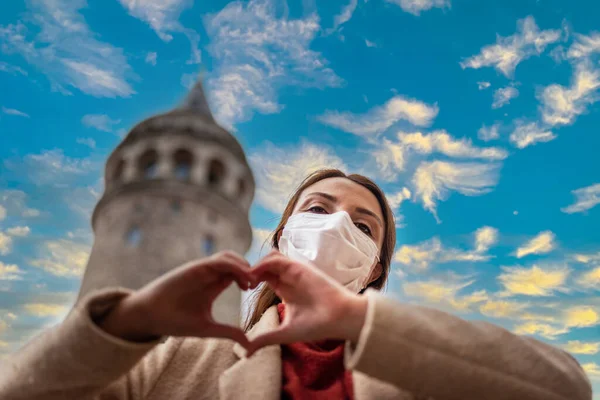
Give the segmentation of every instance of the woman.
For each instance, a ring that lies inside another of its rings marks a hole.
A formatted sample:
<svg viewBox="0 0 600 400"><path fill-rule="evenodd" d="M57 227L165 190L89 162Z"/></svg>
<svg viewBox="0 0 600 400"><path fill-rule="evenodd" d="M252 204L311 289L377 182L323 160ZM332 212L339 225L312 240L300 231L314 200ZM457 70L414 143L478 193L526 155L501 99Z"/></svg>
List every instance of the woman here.
<svg viewBox="0 0 600 400"><path fill-rule="evenodd" d="M309 176L291 198L272 240L273 247L278 248L253 267L236 254L224 253L184 265L135 292L111 288L91 294L76 306L63 323L39 336L6 362L0 373L0 399L270 399L287 398L299 399L572 400L591 400L591 385L576 360L565 352L531 338L520 337L492 324L466 321L434 309L397 303L377 293L387 281L395 240L394 218L382 191L367 178L326 169ZM233 281L245 290L264 283L251 312L246 333L237 328L217 325L209 316L213 299Z"/></svg>

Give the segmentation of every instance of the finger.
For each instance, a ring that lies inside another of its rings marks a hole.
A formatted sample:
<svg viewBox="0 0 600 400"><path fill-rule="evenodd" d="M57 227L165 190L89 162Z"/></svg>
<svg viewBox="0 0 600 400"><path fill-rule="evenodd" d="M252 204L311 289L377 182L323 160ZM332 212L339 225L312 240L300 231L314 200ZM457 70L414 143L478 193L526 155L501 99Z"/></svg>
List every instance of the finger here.
<svg viewBox="0 0 600 400"><path fill-rule="evenodd" d="M213 257L217 258L220 257L227 258L233 260L242 265L246 268L250 269L252 267L251 266L247 260L240 255L233 251L228 250L228 251L221 252L214 255Z"/></svg>
<svg viewBox="0 0 600 400"><path fill-rule="evenodd" d="M286 266L290 264L290 260L284 256L279 253L274 253L276 254L271 254L259 261L252 270L252 275L256 277L260 277L266 273L270 274L279 275L283 270Z"/></svg>
<svg viewBox="0 0 600 400"><path fill-rule="evenodd" d="M210 337L230 339L239 343L248 350L250 347L250 343L244 332L240 328L232 326L225 325L214 323L205 331Z"/></svg>
<svg viewBox="0 0 600 400"><path fill-rule="evenodd" d="M293 339L292 332L285 326L270 332L261 335L250 341L247 356L249 357L257 351L262 348L267 346L294 342L294 337Z"/></svg>
<svg viewBox="0 0 600 400"><path fill-rule="evenodd" d="M236 259L227 257L227 258L216 259L207 264L208 268L219 276L231 275L238 284L239 287L245 290L253 283L255 279L251 272L252 270L246 265L241 263Z"/></svg>
<svg viewBox="0 0 600 400"><path fill-rule="evenodd" d="M268 279L269 275L276 276L278 277L278 282L286 286L299 284L305 271L308 266L290 259L284 256L277 256L263 261L255 266L251 273L255 279L262 282Z"/></svg>

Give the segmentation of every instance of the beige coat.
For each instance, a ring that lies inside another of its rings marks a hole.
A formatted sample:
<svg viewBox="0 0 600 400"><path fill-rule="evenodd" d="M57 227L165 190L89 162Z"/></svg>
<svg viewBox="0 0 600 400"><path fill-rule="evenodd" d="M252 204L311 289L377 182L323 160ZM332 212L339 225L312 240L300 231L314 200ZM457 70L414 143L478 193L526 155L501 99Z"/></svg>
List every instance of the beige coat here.
<svg viewBox="0 0 600 400"><path fill-rule="evenodd" d="M76 307L61 324L43 333L3 363L0 369L0 399L81 400L250 399L275 400L281 397L281 354L279 345L267 347L246 359L243 348L226 339L171 338L163 343L130 343L111 336L100 330L92 321L91 316L101 315L116 304L128 292L116 290L106 290L89 296ZM397 303L369 289L366 321L357 344L347 343L344 362L347 368L353 371L355 398L359 400L433 400L591 400L591 384L576 360L563 351L531 338L517 336L497 326L482 322L469 322L433 309ZM252 337L278 326L278 315L275 307L271 307L248 335Z"/></svg>

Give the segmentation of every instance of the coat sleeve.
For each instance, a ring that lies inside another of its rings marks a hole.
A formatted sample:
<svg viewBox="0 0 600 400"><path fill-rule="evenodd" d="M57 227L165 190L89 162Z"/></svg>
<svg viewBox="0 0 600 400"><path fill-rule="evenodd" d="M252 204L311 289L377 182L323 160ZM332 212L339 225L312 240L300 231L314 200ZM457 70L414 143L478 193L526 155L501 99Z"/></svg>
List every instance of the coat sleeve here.
<svg viewBox="0 0 600 400"><path fill-rule="evenodd" d="M345 368L356 370L376 378L393 384L416 395L437 400L458 400L475 399L498 400L592 400L591 385L582 368L574 358L566 352L532 338L519 336L493 324L482 322L470 322L432 308L402 304L387 298L373 290L369 290L367 316L357 344L347 343L345 355Z"/></svg>
<svg viewBox="0 0 600 400"><path fill-rule="evenodd" d="M93 322L93 318L105 314L130 292L119 289L111 289L93 293L81 300L71 311L62 323L41 333L17 352L5 359L0 367L0 399L20 400L24 399L51 400L75 399L88 400L135 400L144 398L152 389L159 376L173 357L180 343L176 338L160 345L158 341L146 343L133 343L114 337L103 331Z"/></svg>

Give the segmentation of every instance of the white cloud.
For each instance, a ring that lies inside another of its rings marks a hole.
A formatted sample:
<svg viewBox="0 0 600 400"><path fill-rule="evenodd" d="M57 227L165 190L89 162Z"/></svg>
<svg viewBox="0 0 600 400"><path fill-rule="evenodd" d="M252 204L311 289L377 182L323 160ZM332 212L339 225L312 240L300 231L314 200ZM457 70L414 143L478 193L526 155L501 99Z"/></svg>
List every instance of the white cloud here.
<svg viewBox="0 0 600 400"><path fill-rule="evenodd" d="M600 313L594 308L590 306L584 305L580 305L571 307L566 310L563 315L565 326L570 327L588 327L595 326L600 324Z"/></svg>
<svg viewBox="0 0 600 400"><path fill-rule="evenodd" d="M102 68L95 64L88 62L69 60L63 60L63 64L71 71L71 84L84 92L97 97L128 97L135 92L118 76L112 71Z"/></svg>
<svg viewBox="0 0 600 400"><path fill-rule="evenodd" d="M25 118L29 118L31 117L27 114L23 112L16 109L8 108L7 108L3 106L2 108L2 112L5 114L9 115L25 117Z"/></svg>
<svg viewBox="0 0 600 400"><path fill-rule="evenodd" d="M180 81L181 85L189 90L191 90L200 77L197 73L185 73L181 75Z"/></svg>
<svg viewBox="0 0 600 400"><path fill-rule="evenodd" d="M255 111L264 114L272 114L277 113L284 107L276 102L276 90L265 81L263 71L250 65L239 65L228 71L222 71L220 76L209 82L211 89L210 94L214 100L212 109L218 122L230 130L234 130L233 124L251 119Z"/></svg>
<svg viewBox="0 0 600 400"><path fill-rule="evenodd" d="M432 162L422 162L417 168L412 180L415 190L415 196L422 202L425 209L429 211L437 218L437 201L446 199L452 190L468 196L477 196L490 192L497 183L499 178L500 164L468 163L456 163L440 161L434 161Z"/></svg>
<svg viewBox="0 0 600 400"><path fill-rule="evenodd" d="M571 86L568 88L557 84L553 84L545 87L539 96L541 103L540 107L543 121L551 126L560 125L569 125L575 122L576 118L587 111L587 107L598 100L598 90L600 87L600 69L594 68L592 64L588 62L579 62L575 67Z"/></svg>
<svg viewBox="0 0 600 400"><path fill-rule="evenodd" d="M1 205L0 206L0 221L4 220L6 218L7 212L5 207Z"/></svg>
<svg viewBox="0 0 600 400"><path fill-rule="evenodd" d="M63 305L55 304L31 303L23 306L28 313L38 317L44 317L65 315L68 310L67 306Z"/></svg>
<svg viewBox="0 0 600 400"><path fill-rule="evenodd" d="M157 64L157 53L155 52L149 52L146 54L145 61L145 62L154 66Z"/></svg>
<svg viewBox="0 0 600 400"><path fill-rule="evenodd" d="M490 126L482 126L478 131L478 137L480 140L487 141L498 139L500 135L499 134L500 124L497 123Z"/></svg>
<svg viewBox="0 0 600 400"><path fill-rule="evenodd" d="M20 237L24 237L28 236L31 231L29 227L27 226L17 226L6 229L6 232L8 235L13 236Z"/></svg>
<svg viewBox="0 0 600 400"><path fill-rule="evenodd" d="M0 280L16 280L20 279L23 272L17 265L11 264L6 264L0 261Z"/></svg>
<svg viewBox="0 0 600 400"><path fill-rule="evenodd" d="M600 183L599 183L588 186L574 190L570 192L576 197L575 203L561 209L562 212L570 214L574 213L583 212L588 210L594 207L598 204L600 204Z"/></svg>
<svg viewBox="0 0 600 400"><path fill-rule="evenodd" d="M480 305L479 310L481 314L492 317L497 318L513 318L518 316L522 312L529 306L527 303L522 303L514 301L498 300L491 299Z"/></svg>
<svg viewBox="0 0 600 400"><path fill-rule="evenodd" d="M6 159L5 164L8 169L15 170L21 173L25 173L34 184L43 185L64 186L74 177L83 175L92 171L96 168L95 164L89 159L78 159L65 156L62 150L56 149L51 150L45 150L38 154L32 154L26 155L22 163L15 163Z"/></svg>
<svg viewBox="0 0 600 400"><path fill-rule="evenodd" d="M88 147L92 149L95 149L96 147L96 143L94 139L92 138L77 138L76 141L76 143L81 144Z"/></svg>
<svg viewBox="0 0 600 400"><path fill-rule="evenodd" d="M600 378L600 365L597 364L593 362L589 362L591 363L585 363L580 366L583 368L587 375L595 379L596 379Z"/></svg>
<svg viewBox="0 0 600 400"><path fill-rule="evenodd" d="M562 346L565 350L573 354L586 354L590 355L597 354L600 350L600 342L583 342L577 340L573 341L569 341L566 345Z"/></svg>
<svg viewBox="0 0 600 400"><path fill-rule="evenodd" d="M343 131L362 136L376 135L385 131L393 125L401 120L405 120L416 126L430 126L437 115L439 110L437 104L429 105L416 99L411 99L397 95L392 98L382 106L375 107L363 114L356 114L348 112L328 111L317 119L322 123L337 128Z"/></svg>
<svg viewBox="0 0 600 400"><path fill-rule="evenodd" d="M498 230L495 228L487 226L478 229L475 233L475 251L478 253L483 253L488 251L491 246L495 245L498 241Z"/></svg>
<svg viewBox="0 0 600 400"><path fill-rule="evenodd" d="M517 122L516 126L509 138L510 142L516 147L520 149L542 142L548 142L553 140L557 137L553 132L546 128L541 127L537 122L526 123L522 122Z"/></svg>
<svg viewBox="0 0 600 400"><path fill-rule="evenodd" d="M486 46L482 48L480 53L467 59L460 63L462 69L469 68L478 69L484 67L493 67L508 77L512 76L518 64L522 61L533 56L539 56L546 48L550 44L557 42L561 37L561 30L546 30L540 31L535 22L533 17L530 16L517 22L517 33L508 37L502 37L498 35L496 44Z"/></svg>
<svg viewBox="0 0 600 400"><path fill-rule="evenodd" d="M555 234L549 230L541 232L522 246L516 250L516 257L521 258L533 254L545 254L550 252L556 248L555 238Z"/></svg>
<svg viewBox="0 0 600 400"><path fill-rule="evenodd" d="M596 264L596 263L600 265L600 251L599 253L593 254L577 254L573 255L573 259L578 262L586 264L592 263Z"/></svg>
<svg viewBox="0 0 600 400"><path fill-rule="evenodd" d="M396 251L394 259L397 262L409 267L419 270L425 270L432 264L458 261L473 262L488 261L492 256L487 253L491 247L498 243L498 230L492 227L486 226L480 228L473 233L474 241L473 249L469 250L463 250L452 248L444 247L438 237L434 237L430 239L414 245L403 245Z"/></svg>
<svg viewBox="0 0 600 400"><path fill-rule="evenodd" d="M371 48L373 47L377 47L377 44L374 42L372 42L367 39L365 39L365 44L366 46Z"/></svg>
<svg viewBox="0 0 600 400"><path fill-rule="evenodd" d="M0 61L0 71L8 73L12 75L16 75L19 74L23 76L27 76L28 74L26 71L21 68L17 66L12 65L2 61Z"/></svg>
<svg viewBox="0 0 600 400"><path fill-rule="evenodd" d="M319 53L308 48L320 30L318 14L313 13L304 18L294 19L279 15L276 11L277 7L272 0L252 0L246 3L237 1L230 3L218 13L209 15L204 18L204 25L211 40L209 50L213 57L215 71L207 82L208 96L217 120L226 127L232 128L234 124L252 119L254 112L266 114L279 112L283 106L278 103L277 91L279 87L293 85L305 87L339 87L344 82L327 65L327 60Z"/></svg>
<svg viewBox="0 0 600 400"><path fill-rule="evenodd" d="M56 240L50 240L43 242L40 250L43 255L39 258L32 260L31 265L38 267L54 275L70 277L80 277L85 269L89 255L90 247L80 243L65 239L58 239Z"/></svg>
<svg viewBox="0 0 600 400"><path fill-rule="evenodd" d="M188 0L146 0L142 1L134 0L119 0L120 3L129 11L131 15L148 23L161 39L168 42L174 38L168 32L178 31L182 28L178 20L180 13L192 3Z"/></svg>
<svg viewBox="0 0 600 400"><path fill-rule="evenodd" d="M417 269L424 270L428 268L431 264L437 260L440 253L443 249L441 242L438 237L435 237L415 245L402 245L396 252L394 258L395 261L407 266Z"/></svg>
<svg viewBox="0 0 600 400"><path fill-rule="evenodd" d="M480 90L483 90L489 88L491 85L491 83L486 81L480 81L478 82L477 82L479 91Z"/></svg>
<svg viewBox="0 0 600 400"><path fill-rule="evenodd" d="M0 231L0 255L5 255L9 254L12 249L12 238L4 233Z"/></svg>
<svg viewBox="0 0 600 400"><path fill-rule="evenodd" d="M376 163L382 178L389 181L396 179L399 171L403 171L405 168L405 148L401 144L390 141L386 138L382 138L381 142L371 153Z"/></svg>
<svg viewBox="0 0 600 400"><path fill-rule="evenodd" d="M87 94L98 97L128 97L135 92L126 79L134 76L122 50L111 45L96 39L96 34L90 30L80 10L87 6L86 0L39 0L27 2L28 10L27 18L21 19L35 25L31 29L22 22L0 27L0 41L3 51L10 54L15 53L21 54L27 62L41 70L49 79L53 89L71 95L67 87L74 87Z"/></svg>
<svg viewBox="0 0 600 400"><path fill-rule="evenodd" d="M401 132L398 135L399 142L406 148L422 154L430 154L438 152L452 158L464 158L493 160L503 160L509 155L505 150L496 147L480 148L472 145L471 139L456 139L451 136L444 130L438 130L427 134L416 132L409 133Z"/></svg>
<svg viewBox="0 0 600 400"><path fill-rule="evenodd" d="M339 14L335 15L334 20L334 24L330 31L328 32L332 32L350 20L353 14L356 9L358 2L357 0L350 0L350 2L343 8Z"/></svg>
<svg viewBox="0 0 600 400"><path fill-rule="evenodd" d="M0 192L0 201L1 205L0 210L3 209L11 215L25 217L35 217L40 215L40 211L26 206L26 195L23 191L17 190L5 190Z"/></svg>
<svg viewBox="0 0 600 400"><path fill-rule="evenodd" d="M257 201L268 210L278 213L282 212L294 190L308 174L325 167L347 170L341 158L324 147L305 142L298 147L279 148L269 143L261 146L261 150L253 153L249 157L257 183Z"/></svg>
<svg viewBox="0 0 600 400"><path fill-rule="evenodd" d="M569 291L566 285L570 270L564 266L547 266L541 267L534 264L531 268L517 267L502 267L504 272L498 275L497 279L504 288L504 291L500 294L503 296L520 295L533 296L549 296L554 295L556 291L563 292Z"/></svg>
<svg viewBox="0 0 600 400"><path fill-rule="evenodd" d="M386 138L380 139L370 151L372 158L377 165L377 172L381 178L387 181L393 181L409 166L415 165L415 161L436 153L442 154L448 157L462 159L480 159L494 161L505 159L508 155L507 151L498 147L489 147L485 148L474 146L471 140L466 138L456 139L444 130L437 130L429 133L416 132L398 132L396 142ZM435 168L443 168L439 166Z"/></svg>
<svg viewBox="0 0 600 400"><path fill-rule="evenodd" d="M112 120L108 115L104 114L87 114L82 117L81 121L83 125L94 128L101 131L108 132L113 132L116 124L117 126L121 121L120 119Z"/></svg>
<svg viewBox="0 0 600 400"><path fill-rule="evenodd" d="M451 4L449 0L385 0L389 2L396 4L402 8L406 12L410 13L414 15L419 16L421 12L429 10L433 8L449 8Z"/></svg>
<svg viewBox="0 0 600 400"><path fill-rule="evenodd" d="M579 34L575 34L575 40L569 49L567 53L567 57L573 59L587 58L596 53L600 53L600 32L594 32L588 36Z"/></svg>
<svg viewBox="0 0 600 400"><path fill-rule="evenodd" d="M179 22L180 14L186 9L193 5L193 0L146 0L142 1L136 0L119 0L123 7L127 9L130 15L147 23L163 41L168 42L173 39L172 33L182 33L187 36L191 46L191 57L188 63L200 64L201 58L201 54L198 48L199 36L197 32L192 29L186 28Z"/></svg>
<svg viewBox="0 0 600 400"><path fill-rule="evenodd" d="M505 105L510 103L511 99L515 98L519 95L519 91L515 87L511 86L506 87L497 89L494 93L493 98L492 108L495 109L503 107Z"/></svg>
<svg viewBox="0 0 600 400"><path fill-rule="evenodd" d="M600 266L588 271L584 272L577 278L576 283L582 287L586 289L600 289Z"/></svg>
<svg viewBox="0 0 600 400"><path fill-rule="evenodd" d="M406 200L410 200L411 196L411 192L410 191L407 187L403 187L400 191L396 192L397 193L387 195L386 197L390 206L393 210L398 210L403 202Z"/></svg>
<svg viewBox="0 0 600 400"><path fill-rule="evenodd" d="M558 335L561 335L569 332L569 329L563 326L557 326L546 323L542 323L534 321L529 321L514 327L513 332L518 335L539 335L547 339L551 340L555 340Z"/></svg>

